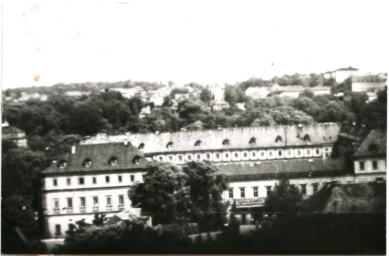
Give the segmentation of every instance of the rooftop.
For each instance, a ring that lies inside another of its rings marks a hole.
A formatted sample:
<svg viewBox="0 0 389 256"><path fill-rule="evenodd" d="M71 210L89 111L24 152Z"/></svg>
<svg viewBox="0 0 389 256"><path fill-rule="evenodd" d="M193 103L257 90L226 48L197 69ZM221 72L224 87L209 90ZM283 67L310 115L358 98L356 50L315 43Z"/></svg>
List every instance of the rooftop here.
<svg viewBox="0 0 389 256"><path fill-rule="evenodd" d="M266 161L258 163L242 164L234 164L218 165L219 170L230 178L230 181L240 181L264 179L270 179L291 178L304 177L308 178L313 177L327 176L329 175L333 176L346 174L343 168L344 159L339 158L337 159L313 159L309 160L305 159L283 160Z"/></svg>
<svg viewBox="0 0 389 256"><path fill-rule="evenodd" d="M136 169L143 168L146 166L147 162L139 151L129 143L126 144L122 143L104 143L106 144L84 145L80 145L76 146L74 154L68 153L63 154L57 161L52 163L47 169L43 171L44 173L75 172L101 171Z"/></svg>
<svg viewBox="0 0 389 256"><path fill-rule="evenodd" d="M381 129L373 129L375 130L371 130L367 137L366 137L358 148L355 154L353 155L356 157L371 157L382 156L386 156L386 131Z"/></svg>

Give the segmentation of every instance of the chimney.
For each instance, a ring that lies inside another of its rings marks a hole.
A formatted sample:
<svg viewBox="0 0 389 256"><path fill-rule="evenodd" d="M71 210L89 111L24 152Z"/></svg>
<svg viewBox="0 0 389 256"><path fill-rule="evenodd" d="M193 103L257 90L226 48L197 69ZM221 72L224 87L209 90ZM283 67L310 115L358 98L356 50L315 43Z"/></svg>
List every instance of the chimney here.
<svg viewBox="0 0 389 256"><path fill-rule="evenodd" d="M76 152L76 146L74 145L72 145L71 150L71 154L75 154Z"/></svg>

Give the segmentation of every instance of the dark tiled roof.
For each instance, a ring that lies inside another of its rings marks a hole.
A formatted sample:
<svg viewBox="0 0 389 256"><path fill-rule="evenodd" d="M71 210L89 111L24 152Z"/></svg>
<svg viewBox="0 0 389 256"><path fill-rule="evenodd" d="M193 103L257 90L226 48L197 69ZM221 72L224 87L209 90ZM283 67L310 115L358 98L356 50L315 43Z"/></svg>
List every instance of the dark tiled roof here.
<svg viewBox="0 0 389 256"><path fill-rule="evenodd" d="M382 156L386 156L386 131L381 129L374 129L376 130L371 130L367 137L366 138L359 147L354 155L356 157L369 157Z"/></svg>
<svg viewBox="0 0 389 256"><path fill-rule="evenodd" d="M264 161L260 163L244 164L233 164L219 165L218 167L221 172L229 176L230 181L259 180L287 178L307 177L305 178L332 175L342 175L346 173L343 170L343 159L314 159L312 160L302 159L296 160L284 160Z"/></svg>
<svg viewBox="0 0 389 256"><path fill-rule="evenodd" d="M5 126L0 130L2 130L2 134L3 136L6 135L10 135L25 134L23 130L17 128L12 126Z"/></svg>
<svg viewBox="0 0 389 256"><path fill-rule="evenodd" d="M56 163L51 164L47 169L42 172L46 173L75 172L101 171L135 169L143 168L146 166L147 162L139 151L129 143L126 145L123 143L104 143L106 144L80 145L76 146L76 150L75 154L67 153L61 156ZM113 157L117 158L117 165L112 166L109 162L112 156ZM85 167L83 164L86 159L90 159L92 163L90 167ZM57 165L62 161L66 161L66 167L61 168ZM134 164L134 157L140 156L139 164Z"/></svg>

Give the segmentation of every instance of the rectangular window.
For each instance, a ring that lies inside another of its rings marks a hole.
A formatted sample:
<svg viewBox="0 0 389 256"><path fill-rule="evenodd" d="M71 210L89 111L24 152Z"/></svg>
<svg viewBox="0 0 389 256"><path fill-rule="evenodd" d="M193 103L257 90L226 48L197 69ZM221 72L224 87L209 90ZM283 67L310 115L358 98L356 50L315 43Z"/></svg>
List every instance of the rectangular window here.
<svg viewBox="0 0 389 256"><path fill-rule="evenodd" d="M267 196L269 196L271 192L271 186L266 186L266 190Z"/></svg>
<svg viewBox="0 0 389 256"><path fill-rule="evenodd" d="M53 186L57 186L58 184L57 179L53 179Z"/></svg>
<svg viewBox="0 0 389 256"><path fill-rule="evenodd" d="M360 168L358 169L362 170L365 170L365 162L361 162L363 161L359 162L359 166Z"/></svg>
<svg viewBox="0 0 389 256"><path fill-rule="evenodd" d="M278 151L278 155L281 156L282 156L282 151Z"/></svg>
<svg viewBox="0 0 389 256"><path fill-rule="evenodd" d="M372 166L373 170L377 170L378 169L378 165L377 161L372 161Z"/></svg>
<svg viewBox="0 0 389 256"><path fill-rule="evenodd" d="M180 162L181 160L182 162L183 158L180 154L178 157Z"/></svg>
<svg viewBox="0 0 389 256"><path fill-rule="evenodd" d="M235 157L238 157L238 153L235 153Z"/></svg>
<svg viewBox="0 0 389 256"><path fill-rule="evenodd" d="M302 195L306 195L306 184L301 184L301 193Z"/></svg>
<svg viewBox="0 0 389 256"><path fill-rule="evenodd" d="M54 209L59 209L59 200L60 199L56 198L54 200L53 198L54 204Z"/></svg>
<svg viewBox="0 0 389 256"><path fill-rule="evenodd" d="M188 155L188 159L191 160L192 160L192 156L190 155Z"/></svg>
<svg viewBox="0 0 389 256"><path fill-rule="evenodd" d="M135 179L135 175L130 175L130 179L132 183Z"/></svg>
<svg viewBox="0 0 389 256"><path fill-rule="evenodd" d="M67 178L67 185L70 186L71 184L71 178Z"/></svg>
<svg viewBox="0 0 389 256"><path fill-rule="evenodd" d="M99 197L95 196L93 198L93 204L94 206L98 206L98 198Z"/></svg>
<svg viewBox="0 0 389 256"><path fill-rule="evenodd" d="M163 159L163 157L161 155L159 158L159 161L162 161Z"/></svg>
<svg viewBox="0 0 389 256"><path fill-rule="evenodd" d="M109 176L105 176L106 183L109 183L110 181L110 177Z"/></svg>
<svg viewBox="0 0 389 256"><path fill-rule="evenodd" d="M61 225L60 224L56 224L55 227L55 235L61 235Z"/></svg>
<svg viewBox="0 0 389 256"><path fill-rule="evenodd" d="M173 157L171 156L169 156L169 160L172 161L173 159Z"/></svg>
<svg viewBox="0 0 389 256"><path fill-rule="evenodd" d="M73 198L67 198L67 207L69 208L73 208L72 199Z"/></svg>
<svg viewBox="0 0 389 256"><path fill-rule="evenodd" d="M111 202L112 204L111 200L111 196L107 196L106 199L106 204L107 206L111 206Z"/></svg>
<svg viewBox="0 0 389 256"><path fill-rule="evenodd" d="M229 191L229 198L233 198L233 188L230 188Z"/></svg>
<svg viewBox="0 0 389 256"><path fill-rule="evenodd" d="M227 153L225 153L225 157L228 158L229 156L229 154Z"/></svg>
<svg viewBox="0 0 389 256"><path fill-rule="evenodd" d="M258 187L253 187L253 195L254 197L258 197Z"/></svg>
<svg viewBox="0 0 389 256"><path fill-rule="evenodd" d="M242 156L247 157L247 153L246 152L242 154L244 155Z"/></svg>
<svg viewBox="0 0 389 256"><path fill-rule="evenodd" d="M200 155L196 155L197 159L199 160L200 159Z"/></svg>
<svg viewBox="0 0 389 256"><path fill-rule="evenodd" d="M96 177L93 177L92 180L93 180L93 184L96 184L97 182L97 181Z"/></svg>
<svg viewBox="0 0 389 256"><path fill-rule="evenodd" d="M122 176L120 174L118 177L118 182L120 182L121 184L122 180Z"/></svg>
<svg viewBox="0 0 389 256"><path fill-rule="evenodd" d="M85 178L81 177L79 179L79 185L84 185L84 179Z"/></svg>
<svg viewBox="0 0 389 256"><path fill-rule="evenodd" d="M240 194L241 198L245 198L245 188L240 188Z"/></svg>
<svg viewBox="0 0 389 256"><path fill-rule="evenodd" d="M318 185L319 184L316 183L312 184L313 189L313 193L316 193L318 190Z"/></svg>
<svg viewBox="0 0 389 256"><path fill-rule="evenodd" d="M316 149L316 154L319 154L319 149Z"/></svg>
<svg viewBox="0 0 389 256"><path fill-rule="evenodd" d="M80 197L80 205L81 207L85 207L86 204L85 197Z"/></svg>
<svg viewBox="0 0 389 256"><path fill-rule="evenodd" d="M219 158L220 157L219 153L216 153L216 158Z"/></svg>
<svg viewBox="0 0 389 256"><path fill-rule="evenodd" d="M255 157L256 155L256 153L254 152L252 152L252 157Z"/></svg>
<svg viewBox="0 0 389 256"><path fill-rule="evenodd" d="M123 205L124 203L124 196L123 195L119 195L119 205Z"/></svg>
<svg viewBox="0 0 389 256"><path fill-rule="evenodd" d="M272 152L269 152L269 156L272 156Z"/></svg>

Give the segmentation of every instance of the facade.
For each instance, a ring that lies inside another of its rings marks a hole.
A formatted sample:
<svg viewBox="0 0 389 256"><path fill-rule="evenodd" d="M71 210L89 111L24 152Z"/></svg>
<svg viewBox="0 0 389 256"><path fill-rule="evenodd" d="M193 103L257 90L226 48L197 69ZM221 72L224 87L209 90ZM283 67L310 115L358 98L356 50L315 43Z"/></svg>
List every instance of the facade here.
<svg viewBox="0 0 389 256"><path fill-rule="evenodd" d="M370 131L370 132L360 145L354 155L354 168L355 174L359 182L382 181L386 180L386 132L383 130L376 129Z"/></svg>
<svg viewBox="0 0 389 256"><path fill-rule="evenodd" d="M46 237L63 237L71 224L83 219L87 222L91 223L96 213L103 213L108 217L123 211L130 211L135 215L140 216L140 209L132 208L131 203L127 195L129 187L138 182L142 182L144 169L146 162L138 150L127 143L107 143L109 144L89 145L80 145L72 147L72 153L64 154L59 160L55 161L42 173L43 177L42 200L46 225Z"/></svg>
<svg viewBox="0 0 389 256"><path fill-rule="evenodd" d="M347 79L351 77L357 76L358 74L359 69L351 67L345 68L341 68L336 70L332 72L332 76L338 84L343 82Z"/></svg>
<svg viewBox="0 0 389 256"><path fill-rule="evenodd" d="M355 92L377 92L383 90L384 90L387 85L387 75L386 73L384 74L379 74L375 75L371 74L363 76L357 76L353 77L352 82L352 91Z"/></svg>

